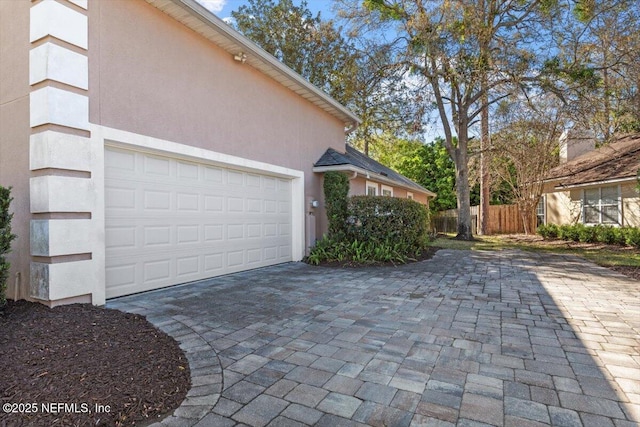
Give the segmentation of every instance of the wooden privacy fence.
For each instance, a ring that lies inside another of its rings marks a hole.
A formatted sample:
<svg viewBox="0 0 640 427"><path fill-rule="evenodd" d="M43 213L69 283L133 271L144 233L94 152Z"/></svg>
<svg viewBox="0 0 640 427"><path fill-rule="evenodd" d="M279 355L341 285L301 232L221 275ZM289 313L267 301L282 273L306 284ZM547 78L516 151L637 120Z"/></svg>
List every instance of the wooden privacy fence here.
<svg viewBox="0 0 640 427"><path fill-rule="evenodd" d="M445 211L439 212L432 217L432 227L436 232L443 233L457 233L457 210L451 210L449 211ZM475 215L472 215L472 234L477 234L477 219ZM443 212L447 212L449 214L442 215ZM450 212L456 213L453 216Z"/></svg>
<svg viewBox="0 0 640 427"><path fill-rule="evenodd" d="M525 233L524 224L517 205L493 205L489 207L489 221L488 219L489 234L504 234ZM438 212L433 218L433 226L437 232L449 233L453 233L457 232L457 220L458 214L456 209ZM472 224L472 233L476 235L479 228L479 206L471 206ZM529 228L530 233L535 232L535 215Z"/></svg>

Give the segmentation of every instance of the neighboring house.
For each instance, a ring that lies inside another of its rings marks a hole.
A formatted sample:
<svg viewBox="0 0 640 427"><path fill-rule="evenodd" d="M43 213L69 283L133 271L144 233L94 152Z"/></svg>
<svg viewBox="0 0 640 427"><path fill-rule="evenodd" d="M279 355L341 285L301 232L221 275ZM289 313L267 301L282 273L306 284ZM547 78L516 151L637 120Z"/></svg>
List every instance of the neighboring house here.
<svg viewBox="0 0 640 427"><path fill-rule="evenodd" d="M327 226L323 207L322 174L314 172L314 163L328 150L345 151L345 132L356 127L360 119L193 0L27 0L0 2L0 185L13 187L13 231L19 236L13 245L8 297L36 299L51 306L75 302L105 303L105 299L273 264L299 260Z"/></svg>
<svg viewBox="0 0 640 427"><path fill-rule="evenodd" d="M617 226L640 226L640 196L637 186L637 178L640 167L640 134L626 135L609 144L594 150L594 140L587 135L570 133L561 139L561 162L559 166L550 171L546 179L542 197L538 210L539 223L566 224L582 223L589 225L603 224Z"/></svg>
<svg viewBox="0 0 640 427"><path fill-rule="evenodd" d="M436 194L389 168L372 159L349 145L346 145L346 149L343 153L330 147L315 164L313 168L314 172L341 171L350 174L350 190L349 195L359 195L386 196L412 199L428 206L430 198L434 198Z"/></svg>

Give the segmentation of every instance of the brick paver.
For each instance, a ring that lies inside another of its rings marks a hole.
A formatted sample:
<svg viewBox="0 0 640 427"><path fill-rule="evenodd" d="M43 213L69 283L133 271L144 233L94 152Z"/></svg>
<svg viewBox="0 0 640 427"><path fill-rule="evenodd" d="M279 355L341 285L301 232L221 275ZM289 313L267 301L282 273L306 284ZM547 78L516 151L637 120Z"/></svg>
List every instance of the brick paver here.
<svg viewBox="0 0 640 427"><path fill-rule="evenodd" d="M512 251L489 252L440 250L432 260L403 266L350 269L314 267L295 262L110 301L109 307L142 314L178 341L190 361L192 388L180 408L158 425L193 426L357 426L361 425L412 426L492 425L499 426L553 425L562 426L634 426L640 422L640 285L635 281L575 257Z"/></svg>

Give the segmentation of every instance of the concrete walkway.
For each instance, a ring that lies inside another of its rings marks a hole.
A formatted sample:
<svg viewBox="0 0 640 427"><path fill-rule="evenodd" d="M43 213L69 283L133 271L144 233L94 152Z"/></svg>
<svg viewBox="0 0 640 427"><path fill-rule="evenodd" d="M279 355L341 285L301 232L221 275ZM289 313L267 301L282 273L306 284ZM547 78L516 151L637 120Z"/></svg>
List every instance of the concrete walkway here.
<svg viewBox="0 0 640 427"><path fill-rule="evenodd" d="M343 426L362 425L385 426L637 426L640 421L640 283L578 258L516 251L482 252L440 250L432 260L398 267L347 269L315 267L294 263L236 274L192 284L110 301L108 307L142 314L179 342L189 358L193 386L183 404L158 426Z"/></svg>

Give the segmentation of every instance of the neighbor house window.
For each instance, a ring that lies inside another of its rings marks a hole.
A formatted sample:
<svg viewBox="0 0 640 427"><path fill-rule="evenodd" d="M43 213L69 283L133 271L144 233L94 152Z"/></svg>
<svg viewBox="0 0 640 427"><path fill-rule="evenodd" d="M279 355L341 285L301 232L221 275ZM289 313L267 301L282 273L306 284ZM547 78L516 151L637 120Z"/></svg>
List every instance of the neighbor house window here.
<svg viewBox="0 0 640 427"><path fill-rule="evenodd" d="M386 196L391 197L393 196L393 188L389 186L383 185L381 187L381 192L382 196Z"/></svg>
<svg viewBox="0 0 640 427"><path fill-rule="evenodd" d="M367 181L366 184L366 194L369 196L377 196L378 194L378 184L376 183L371 182Z"/></svg>
<svg viewBox="0 0 640 427"><path fill-rule="evenodd" d="M611 225L620 223L620 203L619 190L618 186L610 186L584 190L583 207L583 222L586 224L607 224Z"/></svg>
<svg viewBox="0 0 640 427"><path fill-rule="evenodd" d="M537 219L537 224L538 226L546 224L546 201L545 196L541 196L538 204L536 209Z"/></svg>
<svg viewBox="0 0 640 427"><path fill-rule="evenodd" d="M414 196L413 193L409 192L407 192L407 199L409 199L414 200Z"/></svg>

